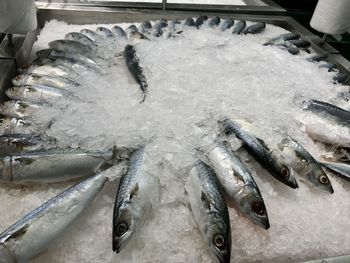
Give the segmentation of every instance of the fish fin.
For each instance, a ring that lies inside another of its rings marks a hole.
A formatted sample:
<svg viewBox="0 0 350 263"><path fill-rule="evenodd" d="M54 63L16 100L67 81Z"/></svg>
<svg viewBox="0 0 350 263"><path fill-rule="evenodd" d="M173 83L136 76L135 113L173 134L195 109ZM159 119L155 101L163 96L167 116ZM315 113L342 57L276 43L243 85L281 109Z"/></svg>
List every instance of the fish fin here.
<svg viewBox="0 0 350 263"><path fill-rule="evenodd" d="M28 165L32 164L35 160L36 159L24 157L18 157L20 158L16 158L15 161L17 161L21 163L21 164Z"/></svg>
<svg viewBox="0 0 350 263"><path fill-rule="evenodd" d="M270 151L270 149L265 142L266 141L264 141L261 139L257 137L256 138L261 145L266 149L269 151Z"/></svg>
<svg viewBox="0 0 350 263"><path fill-rule="evenodd" d="M202 190L201 192L201 200L203 205L207 210L211 210L211 205L208 197Z"/></svg>
<svg viewBox="0 0 350 263"><path fill-rule="evenodd" d="M22 235L28 230L29 226L29 224L25 224L23 225L19 228L17 229L13 232L9 233L9 235L5 236L7 237L3 239L5 240L0 240L3 242L10 239L18 237Z"/></svg>
<svg viewBox="0 0 350 263"><path fill-rule="evenodd" d="M131 191L130 195L129 199L130 197L130 201L133 197L137 197L139 189L139 187L138 183L136 183Z"/></svg>

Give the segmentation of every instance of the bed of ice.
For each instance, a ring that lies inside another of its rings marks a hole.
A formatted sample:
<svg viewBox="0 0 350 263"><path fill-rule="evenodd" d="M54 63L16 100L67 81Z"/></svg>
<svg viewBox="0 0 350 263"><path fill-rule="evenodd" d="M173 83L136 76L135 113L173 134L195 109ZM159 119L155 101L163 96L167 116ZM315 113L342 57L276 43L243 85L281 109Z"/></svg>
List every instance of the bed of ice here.
<svg viewBox="0 0 350 263"><path fill-rule="evenodd" d="M122 45L104 51L111 56L109 66L103 68L103 74L82 73L78 80L83 84L74 93L80 98L89 102L73 101L63 112L49 111L41 116L58 114L47 134L57 138L60 146L82 147L89 149L106 149L115 144L133 146L143 142L148 142L148 169L159 177L161 186L160 202L142 229L120 254L115 254L111 248L112 213L117 184L113 182L106 185L95 201L48 251L32 262L180 262L214 262L197 228L186 200L184 189L187 168L193 163L193 148L210 143L217 132L216 119L225 115L237 119L243 119L259 129L265 140L270 143L276 143L282 133L287 132L298 140L318 157L318 148L303 132L299 120L302 112L292 103L295 95L335 102L337 92L344 91L346 87L332 83L333 74L319 67L319 63L311 63L305 60L311 55L304 53L294 56L276 47L261 45L268 39L281 33L286 33L284 29L268 24L266 30L259 35L237 35L204 26L200 29L186 28L180 37L173 39L159 38L153 41L136 44L137 53L149 84L149 93L145 103L140 104L141 95L139 88L128 71L122 58L113 58L114 54L122 50ZM348 234L350 209L350 184L332 176L331 180L335 193L331 195L310 188L299 179L299 190L290 189L273 178L250 159L243 151L240 156L255 170L254 174L265 201L271 226L267 231L253 224L234 209L230 208L232 235L232 262L293 262L322 257L350 254L350 239ZM73 183L26 187L1 185L0 230L5 229L25 214ZM64 22L50 21L45 26L33 47L34 51L47 47L49 41L63 38L66 33L86 28L95 29L98 25L68 25ZM128 24L120 24L125 28Z"/></svg>

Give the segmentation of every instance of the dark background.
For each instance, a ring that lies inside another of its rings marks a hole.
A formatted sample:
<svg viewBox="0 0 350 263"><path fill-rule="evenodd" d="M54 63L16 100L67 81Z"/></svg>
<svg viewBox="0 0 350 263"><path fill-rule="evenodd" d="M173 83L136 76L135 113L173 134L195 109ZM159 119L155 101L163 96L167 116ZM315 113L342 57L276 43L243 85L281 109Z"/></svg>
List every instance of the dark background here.
<svg viewBox="0 0 350 263"><path fill-rule="evenodd" d="M314 10L318 1L319 0L274 0L276 3L287 10L287 15L292 17L316 35L322 36L323 34L318 32L310 27L310 21ZM333 37L329 36L327 42L340 52L344 57L350 60L350 34L346 33L348 34L344 34L342 40L340 41L335 40ZM349 13L350 16L350 10ZM333 0L336 1L338 0Z"/></svg>

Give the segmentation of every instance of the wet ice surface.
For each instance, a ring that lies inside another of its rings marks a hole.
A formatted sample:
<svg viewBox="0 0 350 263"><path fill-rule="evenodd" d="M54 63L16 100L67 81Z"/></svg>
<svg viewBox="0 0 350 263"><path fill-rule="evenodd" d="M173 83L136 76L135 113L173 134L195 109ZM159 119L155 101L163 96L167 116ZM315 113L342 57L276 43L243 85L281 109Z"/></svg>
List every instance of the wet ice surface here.
<svg viewBox="0 0 350 263"><path fill-rule="evenodd" d="M318 148L303 132L303 127L298 121L301 111L294 106L293 99L296 94L334 103L337 92L344 91L345 87L331 83L333 74L304 59L310 55L303 53L295 57L276 47L262 47L263 43L269 38L286 31L269 24L263 34L239 36L206 27L200 29L186 28L181 36L175 39L160 38L153 41L136 44L136 50L149 84L149 93L145 103L140 104L141 95L140 90L128 71L122 58L115 58L113 53L123 49L122 43L112 48L105 44L109 65L102 67L103 74L83 73L78 78L82 85L74 90L80 101L73 100L62 112L53 110L43 112L37 118L42 119L57 114L51 127L46 133L58 139L58 145L96 149L105 149L115 145L136 146L143 142L148 142L148 170L159 177L161 185L160 204L155 209L143 228L120 254L113 253L111 247L112 213L116 188L116 182L107 184L94 202L49 250L32 262L214 262L196 226L186 200L184 185L189 167L193 162L193 149L211 142L217 132L216 120L224 115L239 119L257 128L256 132L268 142L276 144L285 131L293 136L318 157ZM331 178L335 194L331 195L312 189L299 180L300 189L293 190L275 180L240 149L239 154L255 171L254 176L265 200L271 226L268 232L254 225L233 208L229 208L232 233L232 262L292 262L326 256L332 256L350 253L350 239L348 235L350 207L350 185L336 178ZM0 193L2 197L0 229L5 229L26 213L69 186L71 182L47 186L23 187L1 186ZM61 22L53 21L47 23L33 49L44 49L49 41L62 38L66 33L84 28L96 28L97 25L81 26L67 25ZM60 106L67 104L61 101Z"/></svg>

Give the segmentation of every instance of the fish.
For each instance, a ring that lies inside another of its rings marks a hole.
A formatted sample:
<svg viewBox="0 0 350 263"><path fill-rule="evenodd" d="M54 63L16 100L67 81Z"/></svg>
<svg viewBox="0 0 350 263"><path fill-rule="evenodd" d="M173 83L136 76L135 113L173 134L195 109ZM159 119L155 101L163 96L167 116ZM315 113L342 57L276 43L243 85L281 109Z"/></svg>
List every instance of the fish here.
<svg viewBox="0 0 350 263"><path fill-rule="evenodd" d="M32 117L32 115L40 109L42 108L42 105L38 104L21 101L10 100L0 104L0 114L4 115L5 116L16 118L28 118Z"/></svg>
<svg viewBox="0 0 350 263"><path fill-rule="evenodd" d="M295 40L300 38L300 34L295 33L292 32L288 33L282 34L276 37L271 39L267 42L263 44L264 46L271 45L280 44L285 42L286 41L291 40Z"/></svg>
<svg viewBox="0 0 350 263"><path fill-rule="evenodd" d="M131 35L137 32L138 32L137 27L135 25L131 25L127 28L126 28L125 32L127 37L130 39Z"/></svg>
<svg viewBox="0 0 350 263"><path fill-rule="evenodd" d="M311 185L316 187L317 189L333 194L334 192L332 185L327 175L321 166L318 161L316 161L312 155L299 143L294 139L288 135L282 139L279 145L280 150L284 151L285 148L289 148L295 155L298 159L301 166L300 173Z"/></svg>
<svg viewBox="0 0 350 263"><path fill-rule="evenodd" d="M255 34L260 33L264 31L266 27L266 23L262 22L258 22L256 23L251 25L245 28L245 30L241 33L246 34Z"/></svg>
<svg viewBox="0 0 350 263"><path fill-rule="evenodd" d="M323 61L327 58L327 54L317 54L312 56L308 58L307 57L307 61L312 62L318 62Z"/></svg>
<svg viewBox="0 0 350 263"><path fill-rule="evenodd" d="M345 85L350 81L350 74L342 72L340 72L332 79L338 83Z"/></svg>
<svg viewBox="0 0 350 263"><path fill-rule="evenodd" d="M246 27L246 21L244 20L240 20L239 22L238 20L238 24L237 22L233 29L232 34L241 34L244 30Z"/></svg>
<svg viewBox="0 0 350 263"><path fill-rule="evenodd" d="M299 188L296 179L295 179L293 170L289 168L283 157L280 153L271 150L262 139L256 137L250 134L241 128L238 123L236 123L228 119L223 119L225 120L219 121L219 123L224 134L229 135L231 134L234 135L243 142L243 146L249 154L253 156L256 161L264 168L274 177L279 181L288 186L294 189Z"/></svg>
<svg viewBox="0 0 350 263"><path fill-rule="evenodd" d="M41 136L32 134L7 134L5 135L1 135L0 138L0 157L5 156L23 151L25 149L23 148L30 149L34 149L41 146L44 142L47 143L53 143L56 141L52 138L45 140Z"/></svg>
<svg viewBox="0 0 350 263"><path fill-rule="evenodd" d="M139 32L143 34L148 33L149 33L152 28L152 25L150 21L145 21L142 23L141 24L138 29Z"/></svg>
<svg viewBox="0 0 350 263"><path fill-rule="evenodd" d="M329 103L312 99L310 100L304 100L301 105L302 109L310 111L321 116L335 118L341 122L348 124L350 124L350 112L334 105Z"/></svg>
<svg viewBox="0 0 350 263"><path fill-rule="evenodd" d="M27 86L34 85L47 86L56 88L69 89L80 85L77 82L70 79L64 77L54 76L46 76L34 74L21 74L12 79L12 82L14 86Z"/></svg>
<svg viewBox="0 0 350 263"><path fill-rule="evenodd" d="M107 38L113 37L113 35L112 31L107 28L103 27L97 27L96 29L96 33L101 36Z"/></svg>
<svg viewBox="0 0 350 263"><path fill-rule="evenodd" d="M78 178L93 176L98 172L111 166L118 153L118 149L115 147L106 151L90 151L81 149L61 148L53 148L45 150L37 150L9 155L2 158L0 164L0 182L16 184L51 183L61 182Z"/></svg>
<svg viewBox="0 0 350 263"><path fill-rule="evenodd" d="M295 55L299 54L300 53L300 49L295 47L287 47L286 49L290 54Z"/></svg>
<svg viewBox="0 0 350 263"><path fill-rule="evenodd" d="M328 70L328 72L330 72L334 71L337 67L335 64L331 63L325 63L320 65L319 64L319 68L327 68Z"/></svg>
<svg viewBox="0 0 350 263"><path fill-rule="evenodd" d="M198 17L195 22L195 25L198 29L208 18L208 16L204 15L202 15Z"/></svg>
<svg viewBox="0 0 350 263"><path fill-rule="evenodd" d="M59 68L63 68L70 73L66 75L72 76L76 76L80 74L84 71L88 71L92 69L82 63L81 63L73 58L58 56L50 56L46 57L37 58L32 62L32 66L37 67L39 67L47 65L56 69ZM40 75L49 75L51 74L46 74L44 73ZM62 52L54 51L57 53L61 53ZM34 75L36 72L33 71Z"/></svg>
<svg viewBox="0 0 350 263"><path fill-rule="evenodd" d="M165 28L169 25L168 24L166 21L162 20L161 20L155 24L153 34L155 37L159 37L164 33L163 28Z"/></svg>
<svg viewBox="0 0 350 263"><path fill-rule="evenodd" d="M97 47L95 47L83 44L80 42L75 41L71 40L55 40L50 42L49 43L49 48L52 49L59 51L65 52L69 52L78 53L82 55L86 56L90 58L94 58L99 57L96 55L98 50Z"/></svg>
<svg viewBox="0 0 350 263"><path fill-rule="evenodd" d="M19 133L29 133L33 130L32 129L31 127L34 125L32 123L26 120L24 120L20 118L13 118L4 116L0 118L0 135L10 134Z"/></svg>
<svg viewBox="0 0 350 263"><path fill-rule="evenodd" d="M138 40L151 40L148 37L141 33L137 31L130 33L129 38L129 39L133 41Z"/></svg>
<svg viewBox="0 0 350 263"><path fill-rule="evenodd" d="M199 149L199 158L211 167L215 172L221 185L229 199L233 201L238 210L253 222L253 223L258 225L267 230L270 226L266 209L261 193L249 169L244 165L236 154L231 151L226 141L216 140L214 143L205 149Z"/></svg>
<svg viewBox="0 0 350 263"><path fill-rule="evenodd" d="M322 162L321 165L332 172L339 177L346 180L350 182L350 165L346 163L338 162Z"/></svg>
<svg viewBox="0 0 350 263"><path fill-rule="evenodd" d="M126 63L127 66L132 75L135 80L139 85L142 92L142 98L141 103L145 101L148 90L148 85L142 69L139 64L139 60L136 54L136 52L134 46L130 45L126 45L125 49L124 50L124 55Z"/></svg>
<svg viewBox="0 0 350 263"><path fill-rule="evenodd" d="M212 17L208 19L208 25L211 27L215 27L219 25L221 20L220 19L217 15L216 17Z"/></svg>
<svg viewBox="0 0 350 263"><path fill-rule="evenodd" d="M41 50L36 53L37 57L43 59L43 58L53 60L61 59L61 61L63 60L67 60L67 59L72 62L79 64L79 66L83 65L85 67L93 70L97 72L99 71L99 67L96 62L102 63L103 61L99 60L96 58L92 58L83 54L78 53L76 52L60 51L53 49L43 49L45 50ZM40 62L43 60L38 60L36 61ZM92 57L94 57L93 54Z"/></svg>
<svg viewBox="0 0 350 263"><path fill-rule="evenodd" d="M19 100L28 102L39 103L47 103L53 100L61 98L67 98L72 94L66 90L45 86L47 87L41 86L15 86L17 87L12 87L6 90L5 92L8 97L14 100Z"/></svg>
<svg viewBox="0 0 350 263"><path fill-rule="evenodd" d="M190 170L185 187L191 210L197 225L212 254L217 258L220 263L229 263L231 256L231 239L230 220L226 203L220 184L213 170L207 165L200 161L196 161L193 168Z"/></svg>
<svg viewBox="0 0 350 263"><path fill-rule="evenodd" d="M124 30L120 27L116 25L116 27L115 25L112 29L113 34L117 37L120 38L126 38L126 34Z"/></svg>
<svg viewBox="0 0 350 263"><path fill-rule="evenodd" d="M120 180L115 202L113 213L112 247L113 251L119 253L129 242L135 234L145 222L146 218L152 207L153 194L158 183L155 177L151 175L146 171L145 162L147 158L145 151L145 146L142 146L131 154L130 161L129 160L130 165L127 173L123 175Z"/></svg>
<svg viewBox="0 0 350 263"><path fill-rule="evenodd" d="M310 42L306 40L299 39L297 40L290 40L285 43L287 43L287 47L291 45L292 46L299 48L307 48L311 46L311 43Z"/></svg>
<svg viewBox="0 0 350 263"><path fill-rule="evenodd" d="M92 40L92 41L96 41L101 39L101 35L100 35L93 31L88 29L84 29L80 30L80 32L81 33Z"/></svg>
<svg viewBox="0 0 350 263"><path fill-rule="evenodd" d="M66 33L65 38L66 40L70 40L79 42L85 45L92 46L96 46L96 43L90 38L82 33L76 32L71 32L67 34Z"/></svg>
<svg viewBox="0 0 350 263"><path fill-rule="evenodd" d="M230 18L228 19L226 19L221 23L220 28L223 32L224 31L231 28L234 24L234 20Z"/></svg>
<svg viewBox="0 0 350 263"><path fill-rule="evenodd" d="M189 17L190 18L186 18L183 23L184 25L189 26L195 26L195 22L194 22L193 18Z"/></svg>
<svg viewBox="0 0 350 263"><path fill-rule="evenodd" d="M73 75L76 76L75 72L73 72L68 68L62 65L58 64L54 65L51 61L48 61L48 64L38 65L39 64L25 65L23 66L18 69L18 73L27 75L31 74L40 75L51 76L55 76L68 77Z"/></svg>
<svg viewBox="0 0 350 263"><path fill-rule="evenodd" d="M108 180L108 177L103 173L99 173L67 189L44 203L24 216L19 220L0 234L0 254L1 262L27 262L42 253L49 248L53 241L57 239L78 217L83 211L87 209Z"/></svg>

